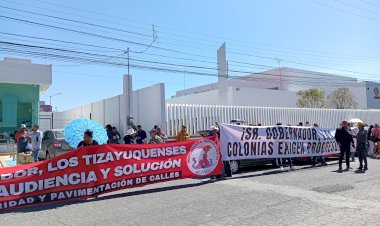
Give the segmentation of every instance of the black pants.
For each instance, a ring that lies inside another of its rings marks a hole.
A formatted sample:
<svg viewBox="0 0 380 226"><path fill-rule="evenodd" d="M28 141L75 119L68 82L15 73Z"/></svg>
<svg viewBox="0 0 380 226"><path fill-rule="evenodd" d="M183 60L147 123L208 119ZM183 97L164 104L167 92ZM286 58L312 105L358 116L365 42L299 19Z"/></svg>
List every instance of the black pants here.
<svg viewBox="0 0 380 226"><path fill-rule="evenodd" d="M349 167L350 165L350 145L341 145L340 148L339 165L341 168L342 164L344 155L346 158L345 157L346 162L346 166Z"/></svg>
<svg viewBox="0 0 380 226"><path fill-rule="evenodd" d="M224 176L228 177L232 177L232 172L230 166L230 162L228 161L223 161L224 172Z"/></svg>

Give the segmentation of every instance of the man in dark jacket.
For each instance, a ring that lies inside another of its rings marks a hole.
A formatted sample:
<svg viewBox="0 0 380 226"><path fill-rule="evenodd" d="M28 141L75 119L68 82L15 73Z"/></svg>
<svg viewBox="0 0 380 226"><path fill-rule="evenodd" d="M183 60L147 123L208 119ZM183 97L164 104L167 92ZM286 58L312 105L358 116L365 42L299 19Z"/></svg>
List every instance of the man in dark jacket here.
<svg viewBox="0 0 380 226"><path fill-rule="evenodd" d="M348 127L348 121L344 120L343 120L340 127L336 129L335 138L336 141L340 148L339 165L339 170L342 170L342 165L344 154L346 157L346 170L350 170L350 148L351 144L354 146L353 136L351 132Z"/></svg>

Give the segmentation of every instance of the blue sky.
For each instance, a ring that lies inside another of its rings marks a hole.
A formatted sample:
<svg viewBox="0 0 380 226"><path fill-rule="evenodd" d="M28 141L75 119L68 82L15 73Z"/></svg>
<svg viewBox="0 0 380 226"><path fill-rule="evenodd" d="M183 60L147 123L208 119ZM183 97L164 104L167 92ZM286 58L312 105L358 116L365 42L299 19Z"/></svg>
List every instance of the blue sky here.
<svg viewBox="0 0 380 226"><path fill-rule="evenodd" d="M130 1L113 0L105 1L70 0L61 2L44 0L0 0L0 15L39 23L52 25L119 39L140 44L134 44L96 37L17 22L0 17L1 32L10 34L0 34L0 41L21 43L40 46L62 48L101 54L109 56L106 60L114 60L113 56L119 57L119 62L127 62L126 55L122 52L128 48L132 51L130 58L147 61L156 61L169 64L201 66L212 69L193 69L182 66L162 65L157 66L175 69L178 73L136 69L130 68L133 78L133 89L138 89L160 82L165 83L167 99L175 95L175 91L217 81L215 76L196 75L179 72L188 70L194 72L216 74L216 50L225 41L232 76L242 76L250 72L256 72L279 66L275 58L281 59L281 66L312 70L356 77L363 80L380 80L380 2L375 0L242 0L229 1L227 0L159 1L148 0ZM127 67L104 66L83 64L23 55L0 51L0 57L31 58L34 63L53 64L53 84L41 99L48 101L50 95L60 92L64 94L53 98L53 105L60 110L64 110L117 95L122 92L122 75L127 73ZM11 34L23 35L60 40L113 48L113 50L59 43L9 35ZM152 24L157 38L152 47L140 54L152 41ZM82 24L47 17L45 15L81 21ZM104 26L102 28L83 24L83 22ZM136 64L149 64L135 61ZM25 11L41 14L32 14Z"/></svg>

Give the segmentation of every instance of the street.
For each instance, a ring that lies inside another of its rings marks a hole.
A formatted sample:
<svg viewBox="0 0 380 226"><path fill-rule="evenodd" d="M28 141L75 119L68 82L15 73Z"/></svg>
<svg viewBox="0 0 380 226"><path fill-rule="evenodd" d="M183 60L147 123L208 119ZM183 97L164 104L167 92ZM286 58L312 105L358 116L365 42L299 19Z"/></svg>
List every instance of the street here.
<svg viewBox="0 0 380 226"><path fill-rule="evenodd" d="M288 171L290 167L285 167L285 172L281 172L273 167L262 168L258 170L251 169L235 175L231 179L212 182L208 179L198 180L180 180L110 193L88 201L71 202L21 209L7 212L0 214L0 224L5 226L12 225L39 225L149 225L379 225L380 197L380 160L369 159L369 171L362 173L356 171L358 161L352 164L353 169L349 171L337 172L337 161L330 161L328 166L322 167L312 167L308 165L296 166L297 171Z"/></svg>

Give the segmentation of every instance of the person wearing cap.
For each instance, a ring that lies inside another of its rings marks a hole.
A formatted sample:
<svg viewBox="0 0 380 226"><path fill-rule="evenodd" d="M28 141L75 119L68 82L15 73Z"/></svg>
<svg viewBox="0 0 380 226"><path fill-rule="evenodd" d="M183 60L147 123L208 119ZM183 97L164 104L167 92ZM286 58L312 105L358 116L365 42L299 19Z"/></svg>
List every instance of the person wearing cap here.
<svg viewBox="0 0 380 226"><path fill-rule="evenodd" d="M77 147L78 148L85 146L89 146L98 145L98 142L95 140L93 140L93 132L91 130L87 129L84 133L84 138L83 138L84 140L79 143Z"/></svg>
<svg viewBox="0 0 380 226"><path fill-rule="evenodd" d="M210 129L210 131L208 135L209 136L215 136L219 137L219 128L215 126L212 126Z"/></svg>
<svg viewBox="0 0 380 226"><path fill-rule="evenodd" d="M125 144L135 144L135 142L134 138L137 132L132 128L130 129L128 129L126 134L123 139Z"/></svg>
<svg viewBox="0 0 380 226"><path fill-rule="evenodd" d="M39 160L39 154L41 150L42 141L43 135L41 131L39 129L39 125L33 125L33 126L30 133L29 134L31 138L32 148L34 160L36 162L40 161Z"/></svg>
<svg viewBox="0 0 380 226"><path fill-rule="evenodd" d="M367 130L364 129L365 125L365 124L360 122L358 125L359 130L356 136L357 141L356 150L357 154L358 154L360 166L359 166L358 170L368 170L367 157L367 144L368 134ZM364 162L364 169L363 166L363 160Z"/></svg>
<svg viewBox="0 0 380 226"><path fill-rule="evenodd" d="M190 139L190 136L188 132L187 133L187 129L186 126L183 125L181 130L177 135L176 141L179 142L185 141Z"/></svg>
<svg viewBox="0 0 380 226"><path fill-rule="evenodd" d="M21 124L20 129L15 135L15 140L17 144L17 147L18 153L21 153L26 151L28 139L28 134L26 129L26 125L25 124Z"/></svg>
<svg viewBox="0 0 380 226"><path fill-rule="evenodd" d="M159 144L163 143L163 141L161 137L157 135L157 130L153 129L150 132L150 137L149 144Z"/></svg>
<svg viewBox="0 0 380 226"><path fill-rule="evenodd" d="M342 170L342 167L343 157L346 156L346 170L350 170L350 148L351 144L354 148L353 134L349 131L348 125L348 121L347 120L343 120L341 124L341 126L336 129L335 138L335 139L337 143L340 148L339 165L339 170Z"/></svg>

